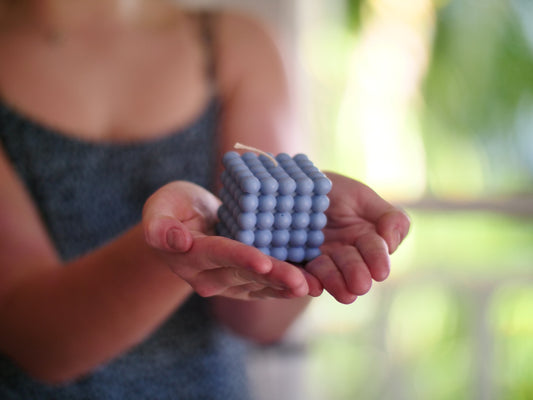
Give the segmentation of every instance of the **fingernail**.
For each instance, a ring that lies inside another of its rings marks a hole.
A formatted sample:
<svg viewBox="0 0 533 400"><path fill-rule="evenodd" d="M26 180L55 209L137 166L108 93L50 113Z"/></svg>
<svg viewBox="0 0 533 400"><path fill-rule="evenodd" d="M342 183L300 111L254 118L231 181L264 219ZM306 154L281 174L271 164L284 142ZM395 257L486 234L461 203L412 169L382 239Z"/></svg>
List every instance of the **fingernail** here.
<svg viewBox="0 0 533 400"><path fill-rule="evenodd" d="M391 248L389 249L389 253L392 254L397 248L400 245L401 241L401 234L399 230L398 229L394 229L392 233L392 238L393 242Z"/></svg>
<svg viewBox="0 0 533 400"><path fill-rule="evenodd" d="M184 240L184 236L182 231L176 228L172 228L167 231L166 238L167 244L171 249L178 250L182 250Z"/></svg>

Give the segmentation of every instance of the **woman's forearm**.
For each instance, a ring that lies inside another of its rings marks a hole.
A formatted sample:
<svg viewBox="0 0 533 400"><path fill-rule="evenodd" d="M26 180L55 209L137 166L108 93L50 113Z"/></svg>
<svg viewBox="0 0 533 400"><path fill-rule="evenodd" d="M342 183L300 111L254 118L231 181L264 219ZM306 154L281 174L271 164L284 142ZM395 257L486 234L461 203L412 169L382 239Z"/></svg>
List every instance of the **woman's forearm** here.
<svg viewBox="0 0 533 400"><path fill-rule="evenodd" d="M27 277L8 293L1 305L0 312L0 349L38 379L55 382L68 380L86 372L126 350L142 340L150 333L178 306L192 293L190 286L170 271L153 250L145 244L142 227L137 226L110 244L67 265Z"/></svg>
<svg viewBox="0 0 533 400"><path fill-rule="evenodd" d="M309 295L301 298L289 299L274 299L250 301L237 300L221 297L212 298L212 309L215 316L219 321L227 326L236 333L248 338L253 341L264 344L272 343L280 340L294 322L303 312L312 299Z"/></svg>

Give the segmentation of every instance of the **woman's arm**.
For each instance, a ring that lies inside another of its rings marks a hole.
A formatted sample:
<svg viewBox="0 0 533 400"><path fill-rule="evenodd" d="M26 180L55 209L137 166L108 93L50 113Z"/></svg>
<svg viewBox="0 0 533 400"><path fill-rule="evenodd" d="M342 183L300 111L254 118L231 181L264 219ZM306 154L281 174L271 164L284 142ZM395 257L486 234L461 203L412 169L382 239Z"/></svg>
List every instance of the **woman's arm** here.
<svg viewBox="0 0 533 400"><path fill-rule="evenodd" d="M303 137L295 121L295 108L291 96L291 89L280 53L270 35L257 22L234 15L227 15L221 18L218 27L218 70L225 107L221 136L221 152L229 151L237 141L273 153L286 152L292 155L302 152L306 154L309 140ZM341 303L350 303L370 289L373 280L384 280L389 271L389 255L399 244L409 229L409 220L401 210L397 210L364 185L354 180L330 173L334 188L330 194L331 205L328 215L329 222L325 230L326 241L322 247L323 254L298 272L307 279L310 288L309 295L318 296L323 287ZM213 298L213 309L218 318L237 332L261 342L271 342L280 338L309 303L310 296L287 300L269 300L257 302L246 302L220 297Z"/></svg>
<svg viewBox="0 0 533 400"><path fill-rule="evenodd" d="M292 154L299 152L307 152L308 143L297 128L292 90L288 80L287 69L271 34L258 22L243 16L232 14L224 14L218 19L215 27L217 56L217 69L223 101L223 117L221 129L221 153L231 150L236 141L274 154L285 152ZM294 321L299 317L310 301L311 297L305 296L293 299L272 299L252 302L220 297L212 298L213 310L217 317L235 331L255 341L266 343L280 339ZM317 297L321 292L321 285L300 268L293 267L300 275L310 281L310 294Z"/></svg>
<svg viewBox="0 0 533 400"><path fill-rule="evenodd" d="M71 379L110 359L142 340L162 322L192 291L190 286L169 270L153 249L145 244L143 228L139 225L107 246L78 260L62 265L28 195L6 160L4 154L0 155L0 349L31 374L40 379L55 382Z"/></svg>
<svg viewBox="0 0 533 400"><path fill-rule="evenodd" d="M219 201L205 189L188 182L172 182L159 189L145 203L142 222L109 244L63 266L54 251L32 203L4 157L0 157L0 231L2 235L0 245L0 350L38 379L53 382L67 381L85 373L129 348L145 338L177 307L195 290L201 296L219 295L243 299L271 297L297 297L306 295L309 289L306 281L290 264L273 261L256 249L228 239L212 235Z"/></svg>

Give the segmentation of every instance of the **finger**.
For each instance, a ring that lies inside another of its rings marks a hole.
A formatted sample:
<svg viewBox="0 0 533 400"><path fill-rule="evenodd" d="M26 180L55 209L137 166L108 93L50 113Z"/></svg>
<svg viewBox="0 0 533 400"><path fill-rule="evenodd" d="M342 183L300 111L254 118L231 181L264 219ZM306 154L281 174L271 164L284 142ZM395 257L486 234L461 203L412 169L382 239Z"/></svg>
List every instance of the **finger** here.
<svg viewBox="0 0 533 400"><path fill-rule="evenodd" d="M385 214L391 212L396 211L395 207L384 199L368 186L362 184L361 189L358 194L358 204L360 207L360 215L365 219L374 223L375 223Z"/></svg>
<svg viewBox="0 0 533 400"><path fill-rule="evenodd" d="M159 189L147 199L143 208L143 221L149 221L162 217L175 218L188 226L192 230L203 231L210 227L216 219L216 214L220 201L211 193L205 189L197 185L190 182L180 181L175 181L165 185Z"/></svg>
<svg viewBox="0 0 533 400"><path fill-rule="evenodd" d="M237 241L218 236L195 236L192 251L196 252L206 259L207 263L206 268L230 267L248 269L259 274L268 274L272 269L272 263L271 258L252 246L248 246Z"/></svg>
<svg viewBox="0 0 533 400"><path fill-rule="evenodd" d="M356 239L362 235L375 230L375 228L369 223L365 221L359 221L342 228L327 228L323 229L325 239L325 243L340 243L349 245L353 245Z"/></svg>
<svg viewBox="0 0 533 400"><path fill-rule="evenodd" d="M382 281L386 279L390 272L390 261L387 244L383 238L373 231L358 238L355 244L364 261L368 267L370 274L375 281Z"/></svg>
<svg viewBox="0 0 533 400"><path fill-rule="evenodd" d="M257 291L267 287L271 287L275 289L283 290L284 287L273 282L264 275L260 275L248 270L228 267L223 267L204 271L196 275L193 281L193 288L201 297L211 297L217 295L228 295L232 297L245 298L244 294L251 291Z"/></svg>
<svg viewBox="0 0 533 400"><path fill-rule="evenodd" d="M352 246L338 246L329 253L330 257L342 273L348 289L352 293L359 296L367 293L370 289L372 285L372 276L363 258L357 249Z"/></svg>
<svg viewBox="0 0 533 400"><path fill-rule="evenodd" d="M270 289L281 292L285 290L285 288L281 287L265 286L265 283L253 282L248 283L230 288L228 289L234 293L244 293L248 299L251 293L257 292L263 290L268 287Z"/></svg>
<svg viewBox="0 0 533 400"><path fill-rule="evenodd" d="M302 269L289 263L272 258L272 270L269 272L268 277L274 285L285 287L288 296L301 297L307 295L309 292L309 287Z"/></svg>
<svg viewBox="0 0 533 400"><path fill-rule="evenodd" d="M384 213L394 210L394 207L380 196L372 189L363 183L342 175L330 172L327 172L328 177L333 181L332 196L334 199L337 192L342 192L343 203L350 208L357 210L359 216L375 224Z"/></svg>
<svg viewBox="0 0 533 400"><path fill-rule="evenodd" d="M296 297L292 291L275 289L270 287L266 287L256 291L252 291L248 293L248 297L253 300L276 299L290 299Z"/></svg>
<svg viewBox="0 0 533 400"><path fill-rule="evenodd" d="M410 228L410 220L407 214L401 210L395 209L386 213L379 218L377 225L377 231L385 240L388 246L389 254L392 254L398 247L407 235Z"/></svg>
<svg viewBox="0 0 533 400"><path fill-rule="evenodd" d="M389 254L392 254L407 235L410 227L410 219L404 211L395 207L381 197L368 186L363 185L358 201L361 209L361 216L376 225L378 233L385 239L389 248Z"/></svg>
<svg viewBox="0 0 533 400"><path fill-rule="evenodd" d="M193 238L188 228L180 221L171 217L159 216L146 221L144 228L145 241L152 247L159 250L182 253L187 252L191 247L193 243Z"/></svg>
<svg viewBox="0 0 533 400"><path fill-rule="evenodd" d="M313 297L317 297L320 296L323 292L323 286L321 283L315 276L303 269L302 272L307 282L307 284L309 288L309 292L308 294Z"/></svg>
<svg viewBox="0 0 533 400"><path fill-rule="evenodd" d="M296 297L294 294L286 289L279 289L271 287L265 287L259 284L250 283L242 285L228 288L219 294L222 296L235 299L248 300L273 299L288 299Z"/></svg>
<svg viewBox="0 0 533 400"><path fill-rule="evenodd" d="M324 254L308 263L306 267L307 271L314 275L322 284L325 289L339 302L345 304L350 304L356 300L357 296L349 291L342 275L331 258L328 255Z"/></svg>

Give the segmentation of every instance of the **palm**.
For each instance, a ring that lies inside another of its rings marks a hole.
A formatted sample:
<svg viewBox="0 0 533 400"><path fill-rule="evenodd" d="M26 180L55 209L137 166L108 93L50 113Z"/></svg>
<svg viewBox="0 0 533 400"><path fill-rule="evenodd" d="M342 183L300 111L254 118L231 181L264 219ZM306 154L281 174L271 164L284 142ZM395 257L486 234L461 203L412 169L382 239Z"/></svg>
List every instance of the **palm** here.
<svg viewBox="0 0 533 400"><path fill-rule="evenodd" d="M328 222L324 230L325 240L321 249L324 254L307 265L307 270L314 274L336 299L346 304L354 301L357 296L365 293L369 290L373 280L382 281L388 276L390 269L389 254L395 250L409 229L409 220L405 214L385 201L364 184L340 175L328 174L333 183L330 199L331 203L326 213Z"/></svg>
<svg viewBox="0 0 533 400"><path fill-rule="evenodd" d="M248 299L272 297L279 298L300 297L309 294L319 294L321 287L315 278L291 264L270 258L254 247L248 246L233 240L213 235L216 218L216 212L220 202L210 193L198 186L187 182L173 182L160 189L146 202L143 218L147 242L160 253L167 263L170 269L188 283L199 294L206 297L217 295L240 299Z"/></svg>

